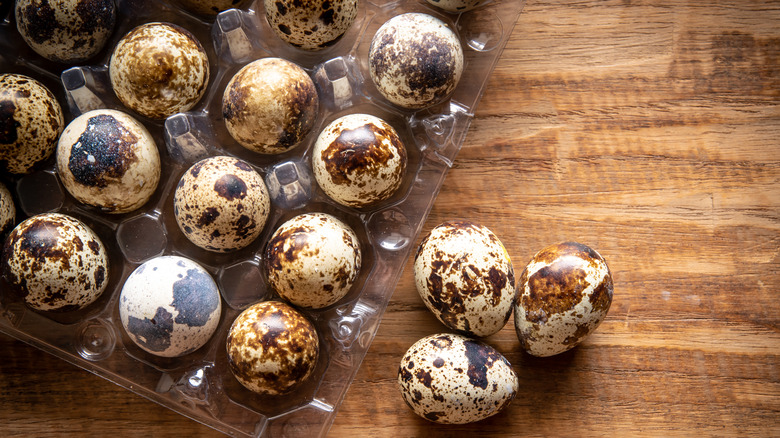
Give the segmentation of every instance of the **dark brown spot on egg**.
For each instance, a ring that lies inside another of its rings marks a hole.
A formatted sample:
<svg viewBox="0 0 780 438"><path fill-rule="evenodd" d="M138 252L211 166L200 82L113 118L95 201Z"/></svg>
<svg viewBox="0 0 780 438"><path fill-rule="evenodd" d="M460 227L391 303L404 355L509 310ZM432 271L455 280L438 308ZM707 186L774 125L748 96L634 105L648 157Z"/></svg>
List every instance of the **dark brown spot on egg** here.
<svg viewBox="0 0 780 438"><path fill-rule="evenodd" d="M214 189L218 195L229 201L240 200L245 198L247 194L247 186L244 180L237 176L230 174L226 174L219 178L214 185Z"/></svg>
<svg viewBox="0 0 780 438"><path fill-rule="evenodd" d="M590 333L590 330L587 324L578 324L575 333L563 340L563 345L572 345L570 346L576 345L579 341Z"/></svg>
<svg viewBox="0 0 780 438"><path fill-rule="evenodd" d="M611 304L613 293L613 281L611 277L611 273L608 271L606 276L601 281L594 289L590 295L589 300L594 311L598 311L607 312L609 309Z"/></svg>
<svg viewBox="0 0 780 438"><path fill-rule="evenodd" d="M428 388L431 388L432 381L432 377L429 371L426 370L421 368L416 371L415 376L420 383L421 383Z"/></svg>
<svg viewBox="0 0 780 438"><path fill-rule="evenodd" d="M116 13L114 0L79 0L75 9L80 18L82 23L78 33L86 35L91 34L101 29L110 30L114 27L116 20Z"/></svg>
<svg viewBox="0 0 780 438"><path fill-rule="evenodd" d="M138 160L133 147L140 140L119 121L109 114L101 114L89 118L85 129L76 142L72 147L68 163L68 167L76 182L83 185L93 187L106 187L111 180L118 180L122 178L129 167Z"/></svg>
<svg viewBox="0 0 780 438"><path fill-rule="evenodd" d="M543 267L528 278L528 285L529 293L521 296L523 308L528 312L537 312L541 310L548 316L556 313L560 313L573 309L582 299L582 292L590 285L586 279L587 273L576 265L572 265L570 259L560 259L547 266Z"/></svg>
<svg viewBox="0 0 780 438"><path fill-rule="evenodd" d="M279 1L278 0L275 4L277 12L281 15L283 16L286 15L287 11L287 8L283 2Z"/></svg>
<svg viewBox="0 0 780 438"><path fill-rule="evenodd" d="M433 361L433 365L437 368L441 368L444 364L445 363L443 359L441 357L438 357Z"/></svg>
<svg viewBox="0 0 780 438"><path fill-rule="evenodd" d="M16 142L18 138L17 130L21 125L14 118L16 107L12 100L4 100L0 102L0 144L12 144Z"/></svg>
<svg viewBox="0 0 780 438"><path fill-rule="evenodd" d="M469 383L476 387L486 389L489 381L487 374L488 370L492 367L495 362L505 360L497 351L483 344L469 340L464 341L465 353L468 363L468 367L467 374L469 378Z"/></svg>
<svg viewBox="0 0 780 438"><path fill-rule="evenodd" d="M94 277L95 285L95 289L100 289L102 286L106 278L106 271L105 267L99 265L95 271Z"/></svg>
<svg viewBox="0 0 780 438"><path fill-rule="evenodd" d="M16 12L20 13L21 25L22 25L31 40L38 44L42 44L51 38L55 31L60 27L56 17L56 13L47 0L41 0L38 2L32 2Z"/></svg>
<svg viewBox="0 0 780 438"><path fill-rule="evenodd" d="M442 412L426 412L424 415L425 418L431 421L436 421L440 418L446 416L446 413Z"/></svg>
<svg viewBox="0 0 780 438"><path fill-rule="evenodd" d="M189 269L184 277L176 281L173 285L173 299L171 306L178 311L174 322L192 327L201 327L207 324L212 314L216 311L220 304L219 295L213 280L207 272L197 269Z"/></svg>
<svg viewBox="0 0 780 438"><path fill-rule="evenodd" d="M134 335L135 339L140 345L153 352L161 352L167 350L171 345L171 335L173 331L173 315L163 307L159 307L152 319L144 318L143 319L129 316L128 320L127 329L130 334Z"/></svg>

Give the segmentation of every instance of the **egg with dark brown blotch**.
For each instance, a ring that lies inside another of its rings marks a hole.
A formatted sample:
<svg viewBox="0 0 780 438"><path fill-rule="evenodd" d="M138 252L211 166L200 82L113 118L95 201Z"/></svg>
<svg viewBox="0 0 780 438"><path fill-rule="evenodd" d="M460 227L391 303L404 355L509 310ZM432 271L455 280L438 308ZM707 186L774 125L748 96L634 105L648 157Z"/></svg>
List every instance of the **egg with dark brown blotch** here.
<svg viewBox="0 0 780 438"><path fill-rule="evenodd" d="M8 188L4 184L0 183L0 241L3 241L9 232L14 228L16 217L16 210L13 198Z"/></svg>
<svg viewBox="0 0 780 438"><path fill-rule="evenodd" d="M496 414L508 406L515 397L519 386L518 376L504 356L487 344L460 335L444 333L422 338L410 347L401 360L397 378L400 391L405 402L417 415L434 422L445 424L464 424L479 421Z"/></svg>
<svg viewBox="0 0 780 438"><path fill-rule="evenodd" d="M317 91L313 81L303 68L289 61L279 58L262 58L248 64L238 71L230 80L223 94L222 109L226 126L231 136L246 149L263 154L277 154L288 151L300 143L313 127L318 115L319 103Z"/></svg>
<svg viewBox="0 0 780 438"><path fill-rule="evenodd" d="M177 223L184 234L192 243L206 250L216 252L227 252L244 248L255 240L263 229L270 211L270 199L263 177L243 160L226 156L217 156L204 159L191 166L180 179L174 194L174 213Z"/></svg>
<svg viewBox="0 0 780 438"><path fill-rule="evenodd" d="M180 357L198 350L210 340L219 325L222 306L219 290L211 275L199 264L187 258L176 256L161 256L148 260L136 268L125 281L119 297L119 312L121 323L131 340L142 349L154 355L162 357Z"/></svg>
<svg viewBox="0 0 780 438"><path fill-rule="evenodd" d="M405 147L394 128L385 121L375 116L364 114L350 114L333 121L321 132L315 144L312 156L312 164L314 176L320 187L329 197L340 204L356 208L369 207L387 199L397 192L403 181L407 163L407 155Z"/></svg>
<svg viewBox="0 0 780 438"><path fill-rule="evenodd" d="M287 304L279 301L267 301L255 304L243 311L234 321L229 331L226 345L229 369L241 385L257 394L272 395L285 394L295 390L311 376L317 364L320 348L318 335L314 326L299 312Z"/></svg>
<svg viewBox="0 0 780 438"><path fill-rule="evenodd" d="M430 15L419 13L407 13L393 17L380 27L372 39L368 54L369 72L372 80L381 94L392 103L407 109L421 109L440 102L454 91L462 75L464 59L463 51L457 35L442 21Z"/></svg>
<svg viewBox="0 0 780 438"><path fill-rule="evenodd" d="M43 311L70 311L82 309L99 298L108 285L109 261L107 252L100 238L87 225L72 217L57 213L46 213L26 219L13 230L5 242L2 255L4 275L10 286L19 293L30 308Z"/></svg>
<svg viewBox="0 0 780 438"><path fill-rule="evenodd" d="M427 0L429 4L436 6L444 10L451 12L457 12L457 13L470 11L485 1L486 0Z"/></svg>
<svg viewBox="0 0 780 438"><path fill-rule="evenodd" d="M33 171L36 165L46 160L53 154L59 137L65 125L63 113L60 105L49 89L33 78L19 74L6 73L0 75L0 169L16 174L27 174Z"/></svg>
<svg viewBox="0 0 780 438"><path fill-rule="evenodd" d="M213 17L226 10L235 8L240 9L249 4L252 0L175 0L180 6L189 11L199 15Z"/></svg>
<svg viewBox="0 0 780 438"><path fill-rule="evenodd" d="M294 46L305 50L314 51L320 50L336 43L352 25L357 15L358 7L358 0L264 0L266 17L272 30L284 41Z"/></svg>
<svg viewBox="0 0 780 438"><path fill-rule="evenodd" d="M549 356L561 353L576 346L598 327L607 315L613 296L613 283L611 273L603 257L588 246L574 242L566 242L552 245L536 253L526 267L519 280L517 301L515 307L515 329L523 349L533 356Z"/></svg>
<svg viewBox="0 0 780 438"><path fill-rule="evenodd" d="M192 109L205 93L209 79L210 71L208 56L200 42L187 30L174 24L155 22L141 25L128 32L117 44L111 57L109 67L110 82L116 95L124 105L144 116L153 119L163 119L171 115Z"/></svg>
<svg viewBox="0 0 780 438"><path fill-rule="evenodd" d="M113 32L116 22L116 6L113 0L17 0L15 8L16 26L22 38L36 53L50 60L63 63L77 63L95 56L105 45Z"/></svg>
<svg viewBox="0 0 780 438"><path fill-rule="evenodd" d="M349 226L333 216L323 213L306 213L288 220L277 229L268 242L264 259L266 272L269 286L282 298L297 306L309 308L322 308L337 302L349 292L355 281L361 268L362 258L360 243L356 234Z"/></svg>
<svg viewBox="0 0 780 438"><path fill-rule="evenodd" d="M484 226L467 221L449 221L436 226L422 241L414 258L414 274L417 291L428 309L447 327L473 336L484 337L495 333L503 328L511 315L516 295L514 272L511 260L505 248L497 236Z"/></svg>
<svg viewBox="0 0 780 438"><path fill-rule="evenodd" d="M116 110L98 109L82 114L71 122L63 132L58 143L56 156L58 174L63 185L72 196L82 203L96 207L107 213L120 214L133 211L144 205L156 191L161 176L161 162L156 143L146 128L134 118L125 113Z"/></svg>

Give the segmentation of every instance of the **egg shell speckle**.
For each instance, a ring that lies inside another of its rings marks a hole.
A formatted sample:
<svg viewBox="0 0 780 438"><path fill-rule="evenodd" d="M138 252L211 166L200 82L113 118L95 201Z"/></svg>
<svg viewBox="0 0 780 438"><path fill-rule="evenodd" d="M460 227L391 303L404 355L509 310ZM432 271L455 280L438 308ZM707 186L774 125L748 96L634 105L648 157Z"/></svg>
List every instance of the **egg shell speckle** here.
<svg viewBox="0 0 780 438"><path fill-rule="evenodd" d="M291 392L306 380L314 371L319 355L319 338L315 328L301 313L285 303L277 301L267 301L250 306L237 317L230 328L226 344L229 368L238 381L246 388L258 394L278 395Z"/></svg>
<svg viewBox="0 0 780 438"><path fill-rule="evenodd" d="M295 217L286 222L275 231L266 248L264 261L269 285L280 296L294 305L309 308L321 308L335 303L348 293L355 281L360 270L362 259L360 243L356 234L351 228L331 215L320 213L307 213Z"/></svg>
<svg viewBox="0 0 780 438"><path fill-rule="evenodd" d="M486 0L427 0L430 4L451 12L464 12L469 11L473 9L485 1Z"/></svg>
<svg viewBox="0 0 780 438"><path fill-rule="evenodd" d="M99 237L87 226L77 219L58 213L48 213L31 217L22 222L11 232L3 248L2 258L5 277L11 285L24 299L27 305L33 309L45 311L69 311L81 309L97 300L108 285L109 261L105 247Z"/></svg>
<svg viewBox="0 0 780 438"><path fill-rule="evenodd" d="M258 237L264 227L270 211L270 201L268 192L262 177L246 162L232 157L220 156L207 158L196 163L184 173L178 184L174 196L174 214L179 227L188 239L199 247L216 252L228 252L246 247Z"/></svg>
<svg viewBox="0 0 780 438"><path fill-rule="evenodd" d="M24 40L36 53L50 60L63 63L74 63L86 60L97 54L105 45L112 33L116 22L116 8L114 0L16 0L15 13L17 29Z"/></svg>
<svg viewBox="0 0 780 438"><path fill-rule="evenodd" d="M174 24L154 22L138 26L126 34L117 44L111 57L109 67L110 80L114 91L123 104L142 115L154 119L162 119L179 112L185 112L194 107L205 93L210 74L208 57L200 42L187 30Z"/></svg>
<svg viewBox="0 0 780 438"><path fill-rule="evenodd" d="M60 105L49 89L36 80L25 75L5 73L0 75L0 147L0 168L15 174L26 174L32 172L35 165L49 158L55 150L58 139L65 125L63 113Z"/></svg>
<svg viewBox="0 0 780 438"><path fill-rule="evenodd" d="M370 76L380 93L391 102L399 106L410 109L421 109L432 105L441 101L455 89L463 72L464 55L459 39L445 23L437 18L423 13L407 13L393 17L380 27L372 39L368 56Z"/></svg>
<svg viewBox="0 0 780 438"><path fill-rule="evenodd" d="M448 424L463 424L478 421L494 415L509 405L516 395L519 385L518 377L508 361L490 345L459 335L446 333L424 337L410 347L401 360L398 372L398 385L405 402L417 415L434 422Z"/></svg>
<svg viewBox="0 0 780 438"><path fill-rule="evenodd" d="M305 50L317 51L336 43L350 27L357 17L358 5L358 0L264 0L266 16L272 30L284 41Z"/></svg>
<svg viewBox="0 0 780 438"><path fill-rule="evenodd" d="M385 200L392 196L401 186L406 169L407 161L406 149L393 127L379 117L363 114L350 114L333 121L320 134L315 144L312 156L312 165L315 177L319 185L328 196L340 204L356 208L364 208Z"/></svg>
<svg viewBox="0 0 780 438"><path fill-rule="evenodd" d="M3 241L7 235L13 228L15 224L16 214L16 208L11 194L8 188L4 184L0 183L0 241Z"/></svg>
<svg viewBox="0 0 780 438"><path fill-rule="evenodd" d="M232 137L245 148L263 154L278 154L289 150L301 142L314 125L318 115L319 100L316 88L311 78L301 67L289 61L279 58L262 58L248 64L242 68L232 77L223 94L222 109L227 129Z"/></svg>
<svg viewBox="0 0 780 438"><path fill-rule="evenodd" d="M253 1L251 0L175 0L179 4L185 9L196 14L210 17L214 17L221 12L229 9L236 8L241 9Z"/></svg>
<svg viewBox="0 0 780 438"><path fill-rule="evenodd" d="M161 256L149 260L136 268L126 281L122 289L119 300L119 308L121 323L132 341L145 351L161 357L179 357L195 351L207 343L217 329L221 313L221 302L218 287L209 273L194 261L179 256Z"/></svg>
<svg viewBox="0 0 780 438"><path fill-rule="evenodd" d="M57 170L64 187L79 202L97 207L106 213L119 214L136 210L146 203L154 193L160 180L161 164L158 149L151 135L143 125L129 115L116 110L98 109L83 114L72 121L63 132L57 146Z"/></svg>
<svg viewBox="0 0 780 438"><path fill-rule="evenodd" d="M535 254L521 275L518 286L518 295L515 307L515 329L523 349L535 356L551 356L571 349L597 328L606 316L612 301L613 291L612 276L604 259L594 250L585 245L574 242L564 242L547 247Z"/></svg>
<svg viewBox="0 0 780 438"><path fill-rule="evenodd" d="M422 241L415 256L414 265L415 284L423 301L439 320L449 328L474 336L488 336L497 332L505 325L511 315L516 295L514 272L510 257L500 240L486 227L466 221L450 221L435 227Z"/></svg>

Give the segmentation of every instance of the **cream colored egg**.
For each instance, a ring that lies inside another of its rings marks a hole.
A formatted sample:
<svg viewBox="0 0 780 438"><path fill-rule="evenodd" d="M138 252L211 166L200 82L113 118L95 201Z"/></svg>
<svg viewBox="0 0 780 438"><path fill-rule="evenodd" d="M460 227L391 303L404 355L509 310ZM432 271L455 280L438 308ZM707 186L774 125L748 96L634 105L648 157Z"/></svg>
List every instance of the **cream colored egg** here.
<svg viewBox="0 0 780 438"><path fill-rule="evenodd" d="M305 213L289 220L279 227L272 236L266 248L264 260L269 286L284 299L297 306L311 308L322 308L337 302L348 293L355 281L360 270L362 259L360 243L354 231L341 221L330 215L322 213Z"/></svg>
<svg viewBox="0 0 780 438"><path fill-rule="evenodd" d="M232 157L218 156L204 159L195 164L181 177L174 195L174 214L180 229L191 242L204 249L216 252L227 252L244 248L255 240L263 229L270 211L270 198L262 177L248 163Z"/></svg>
<svg viewBox="0 0 780 438"><path fill-rule="evenodd" d="M262 58L246 65L233 76L225 90L222 102L222 110L227 129L232 137L245 148L263 154L276 154L288 151L300 143L313 127L318 115L319 102L316 88L311 78L300 66L280 58Z"/></svg>
<svg viewBox="0 0 780 438"><path fill-rule="evenodd" d="M358 0L264 0L266 17L272 30L285 42L305 50L317 51L336 43L352 25L357 15L358 7Z"/></svg>
<svg viewBox="0 0 780 438"><path fill-rule="evenodd" d="M399 106L410 109L421 109L442 101L456 88L462 74L464 60L462 48L457 35L442 21L432 16L421 13L407 13L393 17L380 27L374 36L370 45L368 58L370 75L379 92L389 101Z"/></svg>
<svg viewBox="0 0 780 438"><path fill-rule="evenodd" d="M63 132L57 147L57 170L64 187L79 202L96 207L107 213L120 214L133 211L144 205L156 191L160 179L161 165L159 153L153 138L145 127L128 114L115 110L99 109L82 114L72 121Z"/></svg>
<svg viewBox="0 0 780 438"><path fill-rule="evenodd" d="M613 284L610 271L604 259L597 252L585 245L574 242L564 242L547 247L535 254L521 275L518 286L518 296L515 308L515 329L523 349L534 356L551 356L571 349L597 328L607 315L613 297Z"/></svg>
<svg viewBox="0 0 780 438"><path fill-rule="evenodd" d="M130 31L118 42L110 59L109 70L111 84L115 93L124 105L144 116L154 119L162 119L179 112L185 112L193 108L205 93L210 75L208 56L200 42L187 30L174 24L154 22L139 26Z"/></svg>
<svg viewBox="0 0 780 438"><path fill-rule="evenodd" d="M330 198L343 205L358 208L369 207L390 198L400 187L406 172L407 156L405 147L393 127L380 118L365 114L350 114L333 121L321 132L315 144L312 156L312 165L315 178L321 188Z"/></svg>
<svg viewBox="0 0 780 438"><path fill-rule="evenodd" d="M57 141L65 125L62 109L52 92L38 81L25 75L5 73L0 75L0 125L0 168L15 174L26 174L32 172L36 165L48 159L53 153L57 145Z"/></svg>
<svg viewBox="0 0 780 438"><path fill-rule="evenodd" d="M427 0L429 4L433 5L450 12L464 12L469 11L473 9L479 5L485 2L485 0Z"/></svg>
<svg viewBox="0 0 780 438"><path fill-rule="evenodd" d="M411 346L401 360L398 372L398 385L404 401L417 415L434 422L446 424L464 424L481 420L496 414L509 405L516 395L519 385L518 377L505 357L489 345L460 335L444 333L425 337Z"/></svg>
<svg viewBox="0 0 780 438"><path fill-rule="evenodd" d="M495 333L505 326L512 312L516 294L514 272L510 257L500 240L486 227L466 221L450 221L435 227L422 241L415 256L414 273L417 290L428 309L447 327L474 336L484 337Z"/></svg>
<svg viewBox="0 0 780 438"><path fill-rule="evenodd" d="M5 279L23 297L26 304L35 310L48 311L71 311L84 308L99 298L108 285L109 265L108 255L100 238L87 226L75 218L57 213L47 213L28 218L17 226L11 233L5 243L2 256Z"/></svg>
<svg viewBox="0 0 780 438"><path fill-rule="evenodd" d="M12 195L8 189L4 184L0 183L0 241L3 241L9 232L14 228L16 217L16 210Z"/></svg>
<svg viewBox="0 0 780 438"><path fill-rule="evenodd" d="M243 386L256 393L274 395L284 394L295 390L311 376L317 364L320 346L316 329L301 313L285 303L277 301L267 301L258 303L244 310L234 321L229 331L226 344L229 368L232 373Z"/></svg>

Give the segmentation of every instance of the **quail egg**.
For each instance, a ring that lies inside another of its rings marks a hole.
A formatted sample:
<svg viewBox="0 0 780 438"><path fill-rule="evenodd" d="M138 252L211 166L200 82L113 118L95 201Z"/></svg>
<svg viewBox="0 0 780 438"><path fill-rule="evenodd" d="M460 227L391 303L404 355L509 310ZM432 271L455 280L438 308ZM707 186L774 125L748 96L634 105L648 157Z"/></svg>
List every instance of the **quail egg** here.
<svg viewBox="0 0 780 438"><path fill-rule="evenodd" d="M0 242L4 240L8 233L11 231L15 224L16 214L16 210L12 195L8 189L4 184L0 183Z"/></svg>
<svg viewBox="0 0 780 438"><path fill-rule="evenodd" d="M177 0L177 3L181 5L184 9L199 15L213 17L223 11L234 8L242 8L251 2L251 0Z"/></svg>
<svg viewBox="0 0 780 438"><path fill-rule="evenodd" d="M179 112L185 112L194 107L205 93L210 74L208 57L201 43L188 31L174 24L155 22L138 26L125 35L116 46L110 60L109 69L110 81L114 91L124 105L144 116L153 119L162 119Z"/></svg>
<svg viewBox="0 0 780 438"><path fill-rule="evenodd" d="M435 227L423 240L416 253L414 261L414 274L417 290L425 304L443 324L450 328L473 336L484 337L495 333L505 326L512 312L516 294L514 272L510 257L499 239L486 227L467 221L450 221Z"/></svg>
<svg viewBox="0 0 780 438"><path fill-rule="evenodd" d="M436 6L444 10L451 12L464 12L469 11L473 9L477 6L486 0L427 0L429 4Z"/></svg>
<svg viewBox="0 0 780 438"><path fill-rule="evenodd" d="M315 144L312 159L314 175L320 187L330 198L343 205L358 208L368 207L391 197L400 187L406 170L407 156L405 147L393 127L380 118L365 114L351 114L342 117L329 124L320 134Z"/></svg>
<svg viewBox="0 0 780 438"><path fill-rule="evenodd" d="M245 148L263 154L278 154L291 149L304 139L314 125L318 114L319 103L316 87L306 71L294 63L278 58L262 58L246 65L234 75L228 84L223 95L222 108L224 119L230 135Z"/></svg>
<svg viewBox="0 0 780 438"><path fill-rule="evenodd" d="M277 301L268 301L255 304L243 311L234 321L229 331L226 345L229 369L239 382L246 388L258 394L277 395L288 393L294 390L311 376L316 366L320 348L318 335L314 326L299 312L285 303Z"/></svg>
<svg viewBox="0 0 780 438"><path fill-rule="evenodd" d="M405 13L392 18L380 27L371 41L368 58L370 75L379 92L389 101L399 106L409 109L421 109L432 105L441 101L455 89L462 75L464 58L460 41L453 31L442 21L432 16L421 13Z"/></svg>
<svg viewBox="0 0 780 438"><path fill-rule="evenodd" d="M603 257L588 246L574 242L564 242L547 247L535 254L521 275L518 286L518 295L515 307L515 329L523 349L534 356L551 356L571 349L597 328L607 315L613 296L613 283L610 271Z"/></svg>
<svg viewBox="0 0 780 438"><path fill-rule="evenodd" d="M357 15L358 7L358 0L264 0L266 16L272 30L284 41L294 46L307 50L314 51L322 49L336 43L352 25Z"/></svg>
<svg viewBox="0 0 780 438"><path fill-rule="evenodd" d="M24 75L7 73L0 75L0 167L14 174L29 174L37 164L49 158L55 150L59 136L65 125L62 109L55 97L45 86L36 80Z"/></svg>
<svg viewBox="0 0 780 438"><path fill-rule="evenodd" d="M515 397L519 386L518 377L505 357L489 345L460 335L444 333L425 337L412 345L402 358L398 372L398 384L404 400L417 415L434 422L446 424L465 424L488 418L508 406Z"/></svg>
<svg viewBox="0 0 780 438"><path fill-rule="evenodd" d="M69 311L81 309L97 300L104 291L108 283L109 263L107 252L100 238L87 226L75 218L57 213L46 213L29 218L20 223L11 233L5 243L3 250L4 269L5 277L14 289L18 291L28 306L35 310L48 311Z"/></svg>
<svg viewBox="0 0 780 438"><path fill-rule="evenodd" d="M56 157L58 173L65 189L81 203L97 207L106 213L117 214L126 213L137 209L146 203L154 193L160 180L161 168L160 156L153 138L144 126L128 114L115 110L99 109L82 114L71 122L63 132L58 143Z"/></svg>
<svg viewBox="0 0 780 438"><path fill-rule="evenodd" d="M198 264L191 260L177 256L161 256L149 260L137 267L126 280L122 288L119 300L119 312L122 325L132 341L142 349L154 355L162 357L179 357L193 352L207 343L217 329L221 313L221 303L219 289L210 274Z"/></svg>
<svg viewBox="0 0 780 438"><path fill-rule="evenodd" d="M98 53L105 45L112 33L116 22L116 8L114 0L17 0L15 10L17 28L22 38L36 53L52 61L64 63L76 63L89 59Z"/></svg>
<svg viewBox="0 0 780 438"><path fill-rule="evenodd" d="M246 247L258 237L264 226L270 210L270 201L268 192L262 177L246 162L232 157L218 156L204 159L193 165L180 179L174 195L174 214L179 227L188 239L196 245L207 250L217 252L228 252Z"/></svg>
<svg viewBox="0 0 780 438"><path fill-rule="evenodd" d="M297 306L309 308L322 308L335 303L349 292L360 270L362 259L360 244L357 235L350 227L334 217L324 213L305 213L289 220L279 227L271 237L265 252L265 265L269 286L284 299Z"/></svg>

